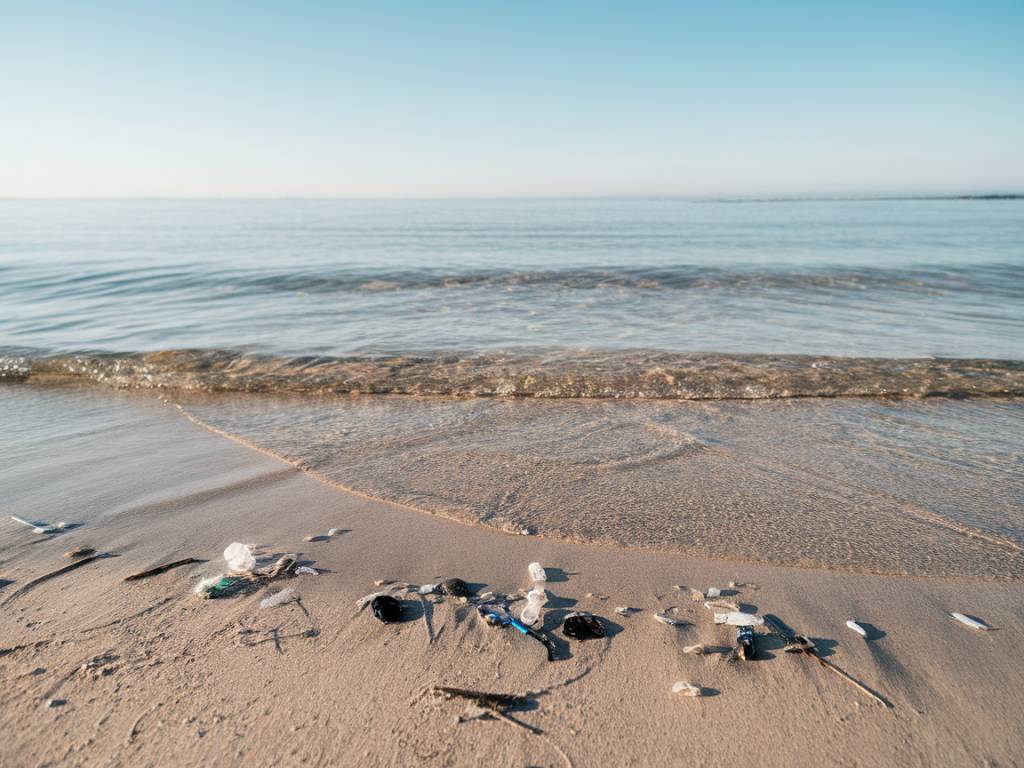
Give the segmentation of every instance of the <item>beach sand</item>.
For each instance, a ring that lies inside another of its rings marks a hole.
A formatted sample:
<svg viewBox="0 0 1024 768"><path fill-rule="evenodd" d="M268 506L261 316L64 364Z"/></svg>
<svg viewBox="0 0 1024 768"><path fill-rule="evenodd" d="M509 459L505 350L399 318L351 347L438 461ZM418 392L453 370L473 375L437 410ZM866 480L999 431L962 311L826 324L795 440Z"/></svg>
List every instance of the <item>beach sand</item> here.
<svg viewBox="0 0 1024 768"><path fill-rule="evenodd" d="M4 491L0 527L0 675L2 686L0 765L73 765L687 765L1016 765L1024 763L1024 677L1014 649L1024 628L1024 591L1017 580L881 576L794 568L516 536L436 517L332 488L287 463L210 432L154 398L105 391L10 387L2 395L11 421L0 451ZM559 659L549 663L540 644L515 632L485 626L472 606L450 597L407 598L407 622L386 626L355 606L382 579L421 584L456 575L483 590L513 593L530 585L526 566L536 560L549 569L544 629L556 640ZM890 702L886 708L803 656L781 653L781 644L759 633L762 650L755 661L728 661L727 654L683 655L685 645L731 646L735 635L674 585L724 588L731 580L744 585L732 599L761 614L772 613L815 640L823 655ZM223 573L222 549L233 541L256 543L266 562L295 551L321 574L283 580L248 596L200 601L191 592L199 577ZM440 685L533 695L530 707L508 713L521 725L481 715L468 701L439 699L427 690ZM569 610L593 611L610 630L605 640L568 641L557 628ZM68 564L62 553L82 544L111 554L21 593L30 580ZM71 525L64 533L42 536L6 518L8 514ZM207 560L131 583L123 577L187 556ZM284 587L294 588L302 601L261 610L260 599ZM997 629L982 633L952 621L950 610L976 615ZM671 628L651 618L672 605L690 625ZM708 695L693 700L671 692L679 679L700 685ZM873 629L867 642L844 626L852 618ZM613 612L618 605L641 609L627 618Z"/></svg>

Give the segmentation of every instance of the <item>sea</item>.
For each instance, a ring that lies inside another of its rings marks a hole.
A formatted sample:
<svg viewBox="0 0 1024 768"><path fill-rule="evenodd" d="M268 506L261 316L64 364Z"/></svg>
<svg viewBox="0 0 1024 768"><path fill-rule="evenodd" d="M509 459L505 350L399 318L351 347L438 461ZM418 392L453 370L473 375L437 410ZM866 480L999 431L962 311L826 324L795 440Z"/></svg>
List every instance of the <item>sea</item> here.
<svg viewBox="0 0 1024 768"><path fill-rule="evenodd" d="M326 482L476 525L590 543L869 572L1020 578L1024 567L1024 198L770 200L636 199L425 200L3 200L0 211L0 413L14 432L28 392L37 392L35 418L63 391L156 392L200 424L297 463Z"/></svg>

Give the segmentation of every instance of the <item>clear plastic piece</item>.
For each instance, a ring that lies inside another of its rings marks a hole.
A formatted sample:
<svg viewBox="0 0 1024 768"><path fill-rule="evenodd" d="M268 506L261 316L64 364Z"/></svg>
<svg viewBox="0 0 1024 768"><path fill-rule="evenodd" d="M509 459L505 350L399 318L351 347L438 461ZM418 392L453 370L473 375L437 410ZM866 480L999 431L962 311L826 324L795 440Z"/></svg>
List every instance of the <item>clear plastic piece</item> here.
<svg viewBox="0 0 1024 768"><path fill-rule="evenodd" d="M538 587L534 587L527 595L527 604L520 615L520 620L527 626L532 626L538 622L542 608L547 603L547 594L545 589Z"/></svg>
<svg viewBox="0 0 1024 768"><path fill-rule="evenodd" d="M255 567L256 561L249 546L235 541L224 550L224 558L227 563L228 567L231 571L252 571Z"/></svg>

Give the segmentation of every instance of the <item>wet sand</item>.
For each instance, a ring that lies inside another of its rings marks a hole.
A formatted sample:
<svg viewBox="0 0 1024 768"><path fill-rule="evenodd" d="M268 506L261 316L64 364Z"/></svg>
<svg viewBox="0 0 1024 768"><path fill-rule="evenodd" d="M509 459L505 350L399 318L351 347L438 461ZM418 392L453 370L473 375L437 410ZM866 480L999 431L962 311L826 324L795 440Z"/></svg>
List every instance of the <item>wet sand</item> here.
<svg viewBox="0 0 1024 768"><path fill-rule="evenodd" d="M11 765L305 764L370 765L727 765L755 761L761 765L1014 765L1024 762L1024 682L1015 647L1024 625L1024 593L1018 580L898 577L801 569L502 534L340 491L283 462L202 429L169 405L136 395L20 388L3 394L8 423L0 453L4 492L0 538L0 673L4 688L0 763ZM386 627L354 606L382 578L422 584L455 575L485 589L511 593L529 585L525 566L536 559L553 574L544 628L555 638L560 659L549 664L540 645L516 633L483 626L472 606L448 597L408 601L408 621ZM843 681L764 638L758 660L730 663L724 654L684 656L685 644L732 645L732 634L673 585L725 587L730 580L746 584L733 599L762 613L773 613L816 640L824 656L884 696L892 708L877 704ZM231 540L257 543L266 559L293 551L323 573L273 585L294 587L302 602L260 610L266 592L220 600L197 600L190 591L200 577L222 572L221 551ZM541 734L501 720L482 718L469 705L423 694L433 684L515 693L536 692L533 706L510 715ZM604 640L569 642L557 628L571 609L593 610L611 631ZM17 595L29 580L67 564L63 551L85 544L112 554ZM5 518L9 514L72 525L62 535L42 536ZM123 577L186 556L208 560L134 583ZM949 610L977 615L998 629L982 633L952 622ZM680 629L655 622L651 614L674 605L691 624ZM696 682L710 695L688 700L670 692L675 680ZM852 617L874 630L867 642L843 626ZM344 530L339 536L303 541L332 527ZM616 605L641 609L629 618L613 613Z"/></svg>
<svg viewBox="0 0 1024 768"><path fill-rule="evenodd" d="M564 401L521 399L244 395L169 393L191 418L280 456L339 486L457 520L496 528L531 529L544 536L731 559L898 575L1024 578L1024 399L819 399L764 402Z"/></svg>

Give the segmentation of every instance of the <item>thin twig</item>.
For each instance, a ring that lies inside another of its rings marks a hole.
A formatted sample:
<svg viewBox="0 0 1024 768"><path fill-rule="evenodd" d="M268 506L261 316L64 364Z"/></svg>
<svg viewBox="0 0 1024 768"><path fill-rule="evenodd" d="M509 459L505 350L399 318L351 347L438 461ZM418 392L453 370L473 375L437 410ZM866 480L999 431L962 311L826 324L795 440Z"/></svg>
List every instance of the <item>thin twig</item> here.
<svg viewBox="0 0 1024 768"><path fill-rule="evenodd" d="M872 691L866 686L838 667L819 656L811 650L806 650L805 653L815 660L823 667L833 672L871 698L887 708L892 708L891 703Z"/></svg>

